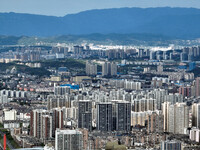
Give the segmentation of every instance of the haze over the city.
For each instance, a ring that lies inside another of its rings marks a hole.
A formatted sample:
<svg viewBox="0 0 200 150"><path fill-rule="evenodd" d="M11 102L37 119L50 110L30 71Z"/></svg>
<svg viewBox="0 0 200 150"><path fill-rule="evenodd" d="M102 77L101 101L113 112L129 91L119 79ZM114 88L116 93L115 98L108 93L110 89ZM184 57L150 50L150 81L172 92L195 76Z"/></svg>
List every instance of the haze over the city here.
<svg viewBox="0 0 200 150"><path fill-rule="evenodd" d="M48 15L59 16L63 16L67 14L76 13L87 10L96 9L116 8L127 7L140 7L144 8L151 7L187 7L200 8L200 1L196 0L1 0L0 3L0 12L7 12L26 13L37 14Z"/></svg>

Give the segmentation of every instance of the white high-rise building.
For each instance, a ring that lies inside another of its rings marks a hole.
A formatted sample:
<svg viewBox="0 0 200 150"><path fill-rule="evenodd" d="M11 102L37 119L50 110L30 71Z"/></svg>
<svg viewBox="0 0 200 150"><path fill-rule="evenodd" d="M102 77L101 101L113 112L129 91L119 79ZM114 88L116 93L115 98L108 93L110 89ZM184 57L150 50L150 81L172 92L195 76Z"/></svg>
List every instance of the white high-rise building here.
<svg viewBox="0 0 200 150"><path fill-rule="evenodd" d="M152 92L155 94L156 104L156 109L161 110L162 106L162 104L164 101L165 94L166 95L168 95L168 91L164 89L156 89Z"/></svg>
<svg viewBox="0 0 200 150"><path fill-rule="evenodd" d="M111 76L113 76L117 75L117 67L116 63L113 63L112 61L111 66Z"/></svg>
<svg viewBox="0 0 200 150"><path fill-rule="evenodd" d="M169 111L170 102L164 102L162 106L162 110L164 117L164 131L167 132L169 127L168 122L169 118L169 114L167 113L169 113L168 109Z"/></svg>
<svg viewBox="0 0 200 150"><path fill-rule="evenodd" d="M117 75L117 64L113 62L112 63L108 62L104 62L102 66L102 76L112 76Z"/></svg>
<svg viewBox="0 0 200 150"><path fill-rule="evenodd" d="M86 63L86 74L89 75L97 75L97 64L94 64L88 61Z"/></svg>
<svg viewBox="0 0 200 150"><path fill-rule="evenodd" d="M173 105L169 105L168 103L164 103L163 107L164 117L164 129L165 131L177 134L185 134L184 131L184 129L189 127L189 107L184 103L177 103Z"/></svg>

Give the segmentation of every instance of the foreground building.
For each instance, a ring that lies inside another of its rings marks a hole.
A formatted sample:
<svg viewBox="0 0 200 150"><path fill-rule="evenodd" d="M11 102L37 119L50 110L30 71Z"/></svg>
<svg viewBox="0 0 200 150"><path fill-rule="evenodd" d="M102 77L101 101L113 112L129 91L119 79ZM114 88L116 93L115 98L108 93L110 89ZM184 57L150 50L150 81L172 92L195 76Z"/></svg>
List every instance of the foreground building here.
<svg viewBox="0 0 200 150"><path fill-rule="evenodd" d="M55 150L82 150L83 146L83 136L81 131L75 130L61 130L57 129L56 131L55 146Z"/></svg>

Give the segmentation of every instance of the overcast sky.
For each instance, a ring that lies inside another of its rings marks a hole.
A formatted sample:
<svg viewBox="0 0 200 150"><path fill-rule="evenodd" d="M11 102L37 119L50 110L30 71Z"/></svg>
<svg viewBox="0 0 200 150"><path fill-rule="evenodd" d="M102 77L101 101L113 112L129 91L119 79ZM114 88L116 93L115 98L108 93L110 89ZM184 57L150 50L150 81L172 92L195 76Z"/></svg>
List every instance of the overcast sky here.
<svg viewBox="0 0 200 150"><path fill-rule="evenodd" d="M166 6L175 7L189 7L200 8L200 0L0 0L0 12L13 12L24 13L41 14L45 15L62 16L68 14L80 12L86 10L97 9L110 8L131 7L162 7Z"/></svg>

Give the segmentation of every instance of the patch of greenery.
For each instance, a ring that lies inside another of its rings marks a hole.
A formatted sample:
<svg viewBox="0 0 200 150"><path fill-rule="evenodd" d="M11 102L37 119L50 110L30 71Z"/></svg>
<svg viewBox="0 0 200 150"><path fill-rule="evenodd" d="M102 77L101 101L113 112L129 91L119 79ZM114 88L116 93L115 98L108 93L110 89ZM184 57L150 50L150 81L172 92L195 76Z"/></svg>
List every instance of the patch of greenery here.
<svg viewBox="0 0 200 150"><path fill-rule="evenodd" d="M18 44L18 40L22 38L23 37L9 36L0 36L0 45L17 45Z"/></svg>
<svg viewBox="0 0 200 150"><path fill-rule="evenodd" d="M30 74L30 75L45 76L49 76L51 73L47 70L43 68L33 68L23 65L15 64L17 63L14 62L10 63L0 63L1 68L0 69L2 71L6 71L6 69L13 69L11 68L16 67L17 71L21 72L22 73Z"/></svg>
<svg viewBox="0 0 200 150"><path fill-rule="evenodd" d="M19 143L16 143L14 139L12 137L10 133L7 129L0 129L1 131L2 132L7 135L6 136L7 139L14 148L19 148L21 147L17 144ZM0 136L0 141L3 146L3 138L4 137ZM7 145L7 150L9 150L9 148Z"/></svg>
<svg viewBox="0 0 200 150"><path fill-rule="evenodd" d="M1 122L0 124L0 128L4 128L3 124Z"/></svg>
<svg viewBox="0 0 200 150"><path fill-rule="evenodd" d="M67 67L69 69L76 69L74 68L84 69L85 67L85 62L81 60L69 59L64 59L62 60L48 60L41 62L43 67L48 68L54 68L58 69L60 67Z"/></svg>

